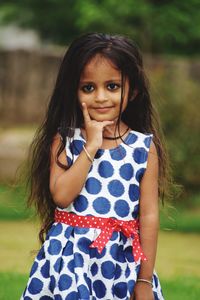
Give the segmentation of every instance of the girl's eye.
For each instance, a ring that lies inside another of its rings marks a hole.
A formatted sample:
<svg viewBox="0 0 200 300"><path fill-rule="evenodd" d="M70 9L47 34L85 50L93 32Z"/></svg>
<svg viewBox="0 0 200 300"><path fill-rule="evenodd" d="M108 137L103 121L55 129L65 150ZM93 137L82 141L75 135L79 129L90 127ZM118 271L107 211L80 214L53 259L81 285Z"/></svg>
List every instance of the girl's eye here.
<svg viewBox="0 0 200 300"><path fill-rule="evenodd" d="M89 93L93 91L94 89L93 85L89 84L88 84L86 85L85 85L81 88L84 92Z"/></svg>
<svg viewBox="0 0 200 300"><path fill-rule="evenodd" d="M120 88L120 84L113 83L109 83L111 84L107 84L109 85L107 86L109 90L115 90L119 88Z"/></svg>

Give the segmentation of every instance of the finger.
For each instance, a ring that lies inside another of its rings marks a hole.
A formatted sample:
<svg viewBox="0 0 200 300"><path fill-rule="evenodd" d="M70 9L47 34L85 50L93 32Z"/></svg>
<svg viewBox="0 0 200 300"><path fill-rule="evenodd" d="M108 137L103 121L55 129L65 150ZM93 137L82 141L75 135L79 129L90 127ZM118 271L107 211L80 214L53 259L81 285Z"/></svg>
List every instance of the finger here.
<svg viewBox="0 0 200 300"><path fill-rule="evenodd" d="M103 128L109 125L113 125L114 121L104 121L103 120L102 125Z"/></svg>
<svg viewBox="0 0 200 300"><path fill-rule="evenodd" d="M86 103L82 103L83 113L83 115L85 123L89 122L90 121L91 121L90 115L89 115Z"/></svg>

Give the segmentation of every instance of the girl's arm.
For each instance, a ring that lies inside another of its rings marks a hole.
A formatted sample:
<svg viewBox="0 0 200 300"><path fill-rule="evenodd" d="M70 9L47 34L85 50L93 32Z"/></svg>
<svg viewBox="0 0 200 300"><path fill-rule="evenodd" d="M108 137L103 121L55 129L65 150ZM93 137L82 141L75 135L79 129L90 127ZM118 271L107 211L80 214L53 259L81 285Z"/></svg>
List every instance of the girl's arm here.
<svg viewBox="0 0 200 300"><path fill-rule="evenodd" d="M140 192L140 236L141 246L147 258L147 261L142 261L140 270L138 278L146 279L151 281L152 279L155 262L157 245L157 241L159 225L159 212L158 189L158 158L156 148L152 141L150 148L148 157L147 168L141 181ZM146 283L142 282L137 282L134 292L136 299L153 299L152 287Z"/></svg>
<svg viewBox="0 0 200 300"><path fill-rule="evenodd" d="M67 207L75 198L80 192L84 184L90 168L92 164L83 150L73 165L67 170L65 170L58 166L56 162L56 156L60 143L60 136L56 135L52 144L51 151L51 156L50 179L50 190L52 194L54 201L58 206L63 207ZM95 147L84 145L90 154L91 158L93 159L97 150ZM59 157L59 161L63 164L67 166L66 153L64 149Z"/></svg>
<svg viewBox="0 0 200 300"><path fill-rule="evenodd" d="M50 181L50 190L53 197L54 201L58 206L67 208L80 192L86 180L92 162L88 158L86 152L83 150L73 164L68 170L64 170L57 165L56 160L56 156L60 143L60 136L56 135L52 144L51 151ZM89 154L92 160L93 159L98 149L101 147L103 139L103 129L107 126L113 124L113 121L106 121L98 122L90 118L87 108L85 104L82 105L83 109L84 123L87 137L87 141L85 147ZM67 166L66 156L66 152L64 149L59 158L60 162Z"/></svg>

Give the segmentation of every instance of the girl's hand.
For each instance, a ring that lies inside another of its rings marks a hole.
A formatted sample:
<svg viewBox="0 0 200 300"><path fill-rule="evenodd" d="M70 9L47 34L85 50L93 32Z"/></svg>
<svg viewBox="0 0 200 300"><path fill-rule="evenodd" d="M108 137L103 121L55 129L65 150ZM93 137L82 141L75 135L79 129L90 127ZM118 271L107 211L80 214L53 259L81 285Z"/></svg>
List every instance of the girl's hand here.
<svg viewBox="0 0 200 300"><path fill-rule="evenodd" d="M85 130L86 130L87 145L91 145L89 146L96 148L94 149L99 149L101 146L103 142L103 130L104 130L106 126L111 125L115 122L111 121L105 121L99 122L95 120L91 120L87 107L85 103L82 103L83 113Z"/></svg>
<svg viewBox="0 0 200 300"><path fill-rule="evenodd" d="M155 299L153 293L152 287L149 285L145 284L141 282L137 282L135 286L133 294L130 299L131 300L153 300Z"/></svg>

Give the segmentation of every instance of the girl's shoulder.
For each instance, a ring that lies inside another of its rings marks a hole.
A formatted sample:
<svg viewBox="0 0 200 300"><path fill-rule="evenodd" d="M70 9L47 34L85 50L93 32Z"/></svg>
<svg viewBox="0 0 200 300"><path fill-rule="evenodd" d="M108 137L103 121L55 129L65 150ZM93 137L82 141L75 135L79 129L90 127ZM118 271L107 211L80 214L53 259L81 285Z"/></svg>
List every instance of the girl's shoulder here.
<svg viewBox="0 0 200 300"><path fill-rule="evenodd" d="M146 147L150 147L151 142L153 138L153 133L146 132L144 133L134 130L131 129L129 133L129 140L135 140L135 141L137 140L145 144Z"/></svg>

